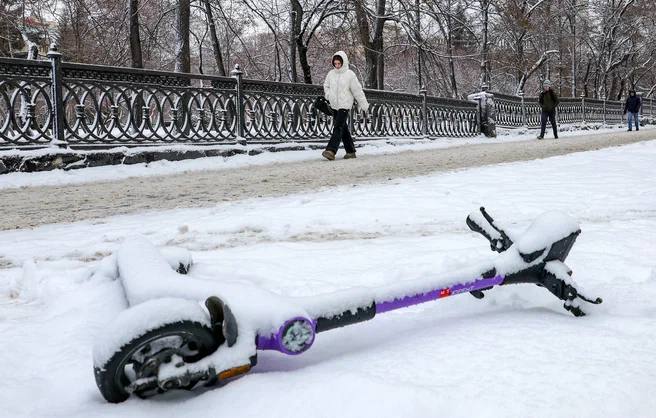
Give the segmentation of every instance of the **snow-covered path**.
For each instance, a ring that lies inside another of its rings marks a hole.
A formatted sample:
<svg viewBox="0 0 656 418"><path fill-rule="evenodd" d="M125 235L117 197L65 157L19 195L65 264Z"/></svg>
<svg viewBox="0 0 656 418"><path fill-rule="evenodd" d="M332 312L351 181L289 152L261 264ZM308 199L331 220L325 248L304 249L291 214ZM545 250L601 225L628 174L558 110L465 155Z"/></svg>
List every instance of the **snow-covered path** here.
<svg viewBox="0 0 656 418"><path fill-rule="evenodd" d="M639 132L626 132L594 133L551 140L510 141L403 152L384 155L367 155L366 150L361 151L357 160L327 162L321 159L317 150L315 160L244 167L230 170L214 170L194 171L165 176L143 177L84 184L19 188L0 188L0 199L3 203L0 230L31 227L44 224L75 221L143 211L190 207L210 207L220 202L267 196L278 196L293 193L318 190L339 185L357 185L456 169L509 162L530 160L624 144L656 138L656 130L644 129ZM37 173L42 176L48 173Z"/></svg>
<svg viewBox="0 0 656 418"><path fill-rule="evenodd" d="M354 187L348 184L318 192L217 203L211 208L177 209L0 232L0 417L118 418L210 416L292 418L381 418L470 417L519 418L654 417L656 380L656 176L656 140L629 145L538 160L471 168ZM591 295L604 297L604 304L586 307L590 316L575 318L563 310L561 302L537 286L507 286L490 291L482 301L465 294L376 317L373 321L320 334L311 350L295 358L264 352L252 373L224 387L175 394L147 400L133 399L118 405L106 404L96 388L92 371L91 347L110 321L127 306L119 282L92 275L102 258L114 252L126 237L139 232L159 247L174 245L191 250L196 264L190 273L213 277L218 281L250 283L284 295L307 296L349 288L400 283L414 277L448 276L445 272L479 262L491 255L487 241L465 228L465 214L483 205L512 231L521 231L542 211L562 210L581 222L582 232L567 261L577 281ZM310 167L347 167L347 161L332 165L316 162ZM527 146L548 147L546 142Z"/></svg>

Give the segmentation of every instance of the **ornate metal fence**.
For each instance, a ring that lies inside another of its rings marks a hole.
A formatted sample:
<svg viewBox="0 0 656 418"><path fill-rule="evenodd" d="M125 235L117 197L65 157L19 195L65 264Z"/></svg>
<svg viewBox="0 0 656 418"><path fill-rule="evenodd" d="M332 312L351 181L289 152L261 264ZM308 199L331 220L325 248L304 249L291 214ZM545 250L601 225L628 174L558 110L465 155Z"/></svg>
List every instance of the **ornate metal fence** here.
<svg viewBox="0 0 656 418"><path fill-rule="evenodd" d="M49 52L47 61L0 58L0 147L37 147L55 144L63 146L102 146L165 144L207 144L226 143L241 140L252 142L311 141L330 136L333 118L314 112L313 103L316 97L323 94L322 86L243 79L237 66L230 77L221 77L69 63L61 62L61 55L54 49ZM418 95L372 90L365 90L371 105L366 118L353 112L349 121L357 138L464 136L478 135L477 104L472 102L431 97L422 92Z"/></svg>
<svg viewBox="0 0 656 418"><path fill-rule="evenodd" d="M234 100L235 80L230 78L205 77L201 75L180 74L149 71L131 71L79 64L63 64L63 80L64 140L67 144L94 144L111 145L129 143L196 143L211 142L234 137L234 127L236 122Z"/></svg>
<svg viewBox="0 0 656 418"><path fill-rule="evenodd" d="M213 144L240 141L255 142L314 141L328 137L332 127L332 118L316 112L313 106L314 99L323 93L321 86L244 79L237 66L230 77L223 77L67 63L62 62L60 54L52 48L46 61L0 58L0 148L24 148L57 145L73 147L164 144ZM480 110L477 102L432 97L421 91L418 95L366 89L371 108L366 116L352 112L349 123L356 138L371 139L394 137L459 137L477 135L480 131ZM563 98L557 112L559 123L617 123L623 120L623 102L582 98ZM497 127L539 127L540 107L536 97L513 96L495 93L493 99ZM654 117L654 99L643 99L643 116Z"/></svg>
<svg viewBox="0 0 656 418"><path fill-rule="evenodd" d="M606 123L610 124L621 123L626 119L623 113L624 104L620 101L601 100L582 97L580 98L561 98L556 112L558 123ZM540 126L541 107L537 97L512 96L498 93L494 93L495 122L497 126L507 128L522 127L535 128ZM643 99L641 114L645 116L654 117L654 98Z"/></svg>
<svg viewBox="0 0 656 418"><path fill-rule="evenodd" d="M18 146L32 144L36 145L49 144L53 139L52 135L54 123L52 113L53 108L51 90L52 90L51 65L47 62L24 60L14 60L0 59L0 143L10 143Z"/></svg>

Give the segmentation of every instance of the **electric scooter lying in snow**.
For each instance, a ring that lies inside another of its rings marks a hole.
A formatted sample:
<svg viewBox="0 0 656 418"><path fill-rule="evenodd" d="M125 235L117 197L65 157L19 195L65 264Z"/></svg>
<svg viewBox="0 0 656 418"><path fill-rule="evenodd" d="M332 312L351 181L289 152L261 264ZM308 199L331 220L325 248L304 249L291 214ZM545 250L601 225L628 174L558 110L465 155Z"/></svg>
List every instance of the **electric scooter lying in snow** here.
<svg viewBox="0 0 656 418"><path fill-rule="evenodd" d="M467 292L480 300L486 291L500 285L531 283L545 288L564 302L564 308L576 316L584 315L580 302L601 303L601 298L592 300L581 294L571 276L572 272L564 262L580 232L579 225L565 214L544 213L520 236L513 241L482 208L468 216L466 221L470 229L483 235L499 255L487 263L449 274L448 279L429 278L405 281L378 288L361 288L312 297L296 298L284 297L247 284L222 282L184 275L190 268L190 257L168 263L153 245L141 237L126 241L116 254L117 273L131 307L118 315L98 339L94 347L94 369L97 385L108 402L122 402L132 394L145 397L175 389L191 389L200 385L222 384L234 377L248 372L256 363L256 350L276 350L287 355L296 355L310 349L318 333L368 320L378 314Z"/></svg>

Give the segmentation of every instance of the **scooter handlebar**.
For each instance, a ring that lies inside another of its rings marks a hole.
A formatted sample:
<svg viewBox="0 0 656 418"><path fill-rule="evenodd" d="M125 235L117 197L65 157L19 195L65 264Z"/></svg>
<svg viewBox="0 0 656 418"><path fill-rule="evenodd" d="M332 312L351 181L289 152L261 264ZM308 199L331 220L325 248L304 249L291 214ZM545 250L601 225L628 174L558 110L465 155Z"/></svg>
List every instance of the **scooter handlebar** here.
<svg viewBox="0 0 656 418"><path fill-rule="evenodd" d="M484 236L489 241L492 250L500 253L505 251L512 246L513 242L502 229L496 226L492 217L486 212L484 207L480 207L480 210L469 214L466 219L466 223L471 230Z"/></svg>

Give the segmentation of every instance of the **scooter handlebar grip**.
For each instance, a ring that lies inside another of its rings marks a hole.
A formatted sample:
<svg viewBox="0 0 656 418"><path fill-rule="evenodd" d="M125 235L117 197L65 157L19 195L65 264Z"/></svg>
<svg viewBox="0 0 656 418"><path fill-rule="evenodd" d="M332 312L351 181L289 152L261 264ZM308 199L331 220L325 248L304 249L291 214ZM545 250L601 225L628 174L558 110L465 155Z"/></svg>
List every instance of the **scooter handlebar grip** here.
<svg viewBox="0 0 656 418"><path fill-rule="evenodd" d="M505 244L504 235L491 223L489 215L481 207L480 211L470 213L466 219L466 223L471 230L484 236L489 242L492 250L498 252L503 252L510 246Z"/></svg>

